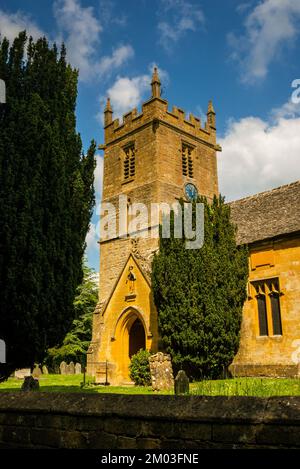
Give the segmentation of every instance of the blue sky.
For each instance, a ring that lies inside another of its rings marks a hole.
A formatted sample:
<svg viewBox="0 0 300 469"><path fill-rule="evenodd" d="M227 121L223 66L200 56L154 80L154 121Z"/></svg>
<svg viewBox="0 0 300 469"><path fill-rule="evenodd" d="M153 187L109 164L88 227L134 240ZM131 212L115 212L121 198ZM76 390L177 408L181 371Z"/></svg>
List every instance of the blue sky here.
<svg viewBox="0 0 300 469"><path fill-rule="evenodd" d="M20 30L25 29L36 38L43 34L51 41L66 41L69 61L80 70L77 116L77 124L86 150L92 137L99 143L103 143L102 120L103 103L106 96L110 96L117 117L149 98L151 70L154 64L158 65L163 86L163 97L173 104L200 116L206 112L208 100L213 99L217 117L218 137L224 151L219 155L219 178L221 191L229 201L300 179L300 104L291 102L292 82L300 77L300 0L66 0L0 0L0 32L11 40ZM88 262L98 270L98 252L96 226L97 218L94 214L88 240ZM102 159L99 151L95 187L99 201L102 176Z"/></svg>

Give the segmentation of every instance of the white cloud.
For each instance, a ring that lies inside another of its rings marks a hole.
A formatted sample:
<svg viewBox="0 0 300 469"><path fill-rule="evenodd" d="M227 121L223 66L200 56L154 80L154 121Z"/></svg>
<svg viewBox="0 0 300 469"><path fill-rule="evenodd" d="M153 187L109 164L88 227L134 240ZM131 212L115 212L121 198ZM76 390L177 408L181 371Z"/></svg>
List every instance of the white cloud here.
<svg viewBox="0 0 300 469"><path fill-rule="evenodd" d="M281 118L285 118L290 119L298 117L300 113L300 105L299 103L295 103L290 100L282 106L278 108L274 108L271 112L271 117L275 122L281 119Z"/></svg>
<svg viewBox="0 0 300 469"><path fill-rule="evenodd" d="M62 37L65 41L68 55L68 59L72 65L80 69L80 75L82 79L87 79L91 72L90 67L91 60L96 51L96 47L100 44L100 35L102 27L96 18L92 7L81 7L79 0L57 0L54 4L54 14Z"/></svg>
<svg viewBox="0 0 300 469"><path fill-rule="evenodd" d="M93 7L83 7L79 0L56 0L53 5L53 10L58 31L55 35L55 39L57 43L64 41L67 49L67 58L73 67L79 68L79 80L86 81L109 76L115 70L119 68L128 60L134 56L134 50L129 44L121 44L113 50L111 55L101 57L99 53L103 26L95 14ZM28 15L21 11L10 14L0 10L0 32L2 37L5 36L11 41L17 36L19 32L26 29L28 36L31 35L35 41L42 36L47 36ZM115 21L115 25L121 25L121 19L119 22ZM112 23L112 18L108 21Z"/></svg>
<svg viewBox="0 0 300 469"><path fill-rule="evenodd" d="M95 209L94 212L93 219L96 223L90 223L89 230L86 237L86 249L85 254L88 260L88 264L92 266L97 270L99 269L99 246L98 242L100 238L99 226L100 204L101 199L102 195L103 179L103 156L99 154L96 154L96 167L94 175L94 184L96 199Z"/></svg>
<svg viewBox="0 0 300 469"><path fill-rule="evenodd" d="M129 45L121 45L113 51L112 55L99 58L99 53L101 34L103 30L103 26L100 21L96 16L93 7L83 7L79 0L56 0L54 4L54 13L57 23L61 39L65 41L69 60L73 66L79 69L79 79L83 81L87 81L102 77L105 74L110 74L114 69L118 68L133 56L133 48Z"/></svg>
<svg viewBox="0 0 300 469"><path fill-rule="evenodd" d="M115 1L109 0L101 0L100 3L100 17L105 24L106 26L115 25L123 27L126 26L127 22L127 17L125 13L120 12L120 4L116 5ZM117 6L117 10L116 12L116 8Z"/></svg>
<svg viewBox="0 0 300 469"><path fill-rule="evenodd" d="M282 50L282 47L294 41L299 34L300 6L299 0L263 0L250 12L245 21L245 34L237 38L234 34L229 34L228 38L230 44L233 49L232 58L239 62L241 70L241 80L246 83L253 83L266 77L270 65L278 56Z"/></svg>
<svg viewBox="0 0 300 469"><path fill-rule="evenodd" d="M86 249L85 254L87 257L89 265L93 265L94 263L95 258L97 259L99 255L99 246L98 244L99 238L97 234L96 225L92 223L91 222L89 230L86 237Z"/></svg>
<svg viewBox="0 0 300 469"><path fill-rule="evenodd" d="M27 15L20 11L18 11L15 13L7 13L0 9L0 33L2 38L5 37L11 42L18 36L19 32L26 30L28 36L32 36L34 40L37 40L38 38L46 35L36 24L29 15Z"/></svg>
<svg viewBox="0 0 300 469"><path fill-rule="evenodd" d="M175 43L179 41L186 33L191 31L194 32L198 29L204 26L205 20L203 12L197 5L186 0L161 0L161 6L160 17L166 17L167 19L160 20L158 24L158 29L160 38L159 41L166 50L169 51Z"/></svg>
<svg viewBox="0 0 300 469"><path fill-rule="evenodd" d="M102 58L99 62L95 64L95 69L97 73L101 76L108 74L114 69L118 68L129 59L133 57L134 53L133 48L129 45L123 45L114 50L111 56L106 56Z"/></svg>
<svg viewBox="0 0 300 469"><path fill-rule="evenodd" d="M148 87L150 88L148 75L142 75L131 78L125 77L118 77L114 84L108 89L107 94L110 97L115 117L120 117L126 112L136 107L140 104L143 95L145 91Z"/></svg>
<svg viewBox="0 0 300 469"><path fill-rule="evenodd" d="M293 104L293 114L291 114L291 103L286 103L279 109L273 110L268 121L253 117L248 117L230 123L225 137L220 140L223 151L218 158L220 191L229 200L233 200L282 185L300 179L300 104L297 109Z"/></svg>
<svg viewBox="0 0 300 469"><path fill-rule="evenodd" d="M100 199L102 194L103 176L103 159L102 155L96 154L96 167L94 175L94 185L96 196L96 204L98 203Z"/></svg>
<svg viewBox="0 0 300 469"><path fill-rule="evenodd" d="M118 77L109 89L107 90L105 96L100 97L100 105L102 109L105 107L107 97L110 97L111 102L114 115L114 118L120 118L127 112L140 105L143 100L150 96L151 90L150 84L154 66L158 66L154 63L151 63L148 68L148 73L130 78L131 77ZM165 87L169 81L168 73L164 70L158 67L158 72L162 83ZM102 112L97 115L98 121L103 125L103 114Z"/></svg>

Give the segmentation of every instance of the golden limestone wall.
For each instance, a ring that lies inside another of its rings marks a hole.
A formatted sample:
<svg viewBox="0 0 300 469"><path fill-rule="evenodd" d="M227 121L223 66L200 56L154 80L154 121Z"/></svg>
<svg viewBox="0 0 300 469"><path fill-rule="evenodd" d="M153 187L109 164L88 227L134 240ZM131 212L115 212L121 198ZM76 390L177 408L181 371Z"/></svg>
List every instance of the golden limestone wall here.
<svg viewBox="0 0 300 469"><path fill-rule="evenodd" d="M251 248L249 263L249 282L248 299L244 304L240 345L239 350L231 366L231 371L238 376L298 376L297 360L300 361L300 299L299 295L300 287L300 236L292 238L283 238L272 243L261 243ZM282 326L282 335L274 335L270 303L267 303L268 336L260 336L256 292L251 282L268 279L279 278L281 316Z"/></svg>
<svg viewBox="0 0 300 469"><path fill-rule="evenodd" d="M145 349L156 352L158 343L157 328L157 315L152 296L149 280L140 269L134 257L130 256L122 271L112 295L110 296L104 312L96 314L98 330L100 331L101 346L98 351L97 358L97 362L94 367L94 373L97 382L101 383L105 382L106 362L108 363L107 376L109 384L123 384L129 382L128 371L128 367L130 362L129 353L129 336L131 328L136 319L140 320L143 326L145 333ZM127 281L129 272L133 273L135 278L134 282Z"/></svg>
<svg viewBox="0 0 300 469"><path fill-rule="evenodd" d="M207 196L209 198L213 198L213 195L218 193L217 167L215 146L206 144L194 139L191 135L187 135L180 130L176 131L167 125L161 124L157 131L157 140L159 156L159 201L172 202L179 198L183 198L184 194L183 190L185 183L191 182L195 184L200 194ZM182 144L187 144L193 148L193 158L194 178L183 176L182 171L182 161L181 156ZM180 124L189 125L184 121L178 120L178 130ZM167 113L168 120L172 120L173 114ZM212 139L212 135L205 135L208 140ZM205 136L204 131L200 135Z"/></svg>
<svg viewBox="0 0 300 469"><path fill-rule="evenodd" d="M172 203L184 196L184 183L191 182L197 186L199 193L211 198L218 190L216 152L221 149L216 143L215 114L210 102L207 122L203 128L199 119L191 115L188 120L183 111L175 107L169 112L167 101L160 98L159 92L152 88L153 94L152 98L142 105L141 115L135 109L123 116L123 121L112 120L112 111L109 100L104 113L105 127L103 194L102 203L112 203L116 208L118 221L119 195L126 195L129 203L144 203L150 211L151 203ZM88 372L95 376L97 380L104 382L104 363L109 362L109 380L116 384L128 380L128 328L137 317L144 325L146 336L146 348L156 351L158 342L157 313L154 306L150 284L151 262L154 254L158 248L158 239L139 237L139 240L112 238L100 241L100 301L94 315L93 336L88 355ZM130 300L130 307L127 311L126 290L128 286L125 279L129 260L137 263L134 268L136 276L135 288L140 292ZM194 173L192 178L182 175L182 143L192 148ZM135 160L135 173L133 177L124 178L124 162L126 148L134 144ZM112 330L117 330L114 338ZM122 320L124 313L127 320ZM154 86L158 83L154 78ZM130 222L130 212L127 218ZM123 329L118 329L121 323ZM151 227L150 217L148 221Z"/></svg>

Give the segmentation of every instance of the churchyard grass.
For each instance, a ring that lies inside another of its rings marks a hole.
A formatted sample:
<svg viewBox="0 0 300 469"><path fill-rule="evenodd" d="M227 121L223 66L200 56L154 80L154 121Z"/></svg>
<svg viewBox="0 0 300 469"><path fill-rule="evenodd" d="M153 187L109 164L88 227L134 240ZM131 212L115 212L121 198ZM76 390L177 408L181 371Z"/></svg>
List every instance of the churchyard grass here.
<svg viewBox="0 0 300 469"><path fill-rule="evenodd" d="M199 382L190 383L190 394L195 395L203 395L214 396L218 395L233 396L255 396L259 397L282 396L287 395L292 396L300 395L300 379L243 378L237 379L215 380L206 380ZM50 374L48 375L42 375L39 380L40 386L40 391L47 392L77 392L100 393L137 394L158 394L151 391L151 387L133 386L94 386L92 378L86 376L86 386L80 387L83 380L83 375L58 375ZM9 391L19 391L23 381L15 378L9 378L6 382L0 383L0 392Z"/></svg>
<svg viewBox="0 0 300 469"><path fill-rule="evenodd" d="M190 386L191 390L191 394L217 396L215 395L236 396L253 396L260 397L283 396L300 396L300 379L268 378L240 378L238 379L212 380L206 380L196 383L192 383Z"/></svg>
<svg viewBox="0 0 300 469"><path fill-rule="evenodd" d="M81 384L83 381L83 375L71 375L50 374L46 375L42 375L39 379L40 391L47 392L70 392L109 393L134 394L152 394L152 387L132 386L105 386L103 385L93 386L93 378L86 376L86 385L81 388ZM9 391L16 391L20 390L23 382L23 380L14 378L9 378L8 380L0 384L0 392Z"/></svg>

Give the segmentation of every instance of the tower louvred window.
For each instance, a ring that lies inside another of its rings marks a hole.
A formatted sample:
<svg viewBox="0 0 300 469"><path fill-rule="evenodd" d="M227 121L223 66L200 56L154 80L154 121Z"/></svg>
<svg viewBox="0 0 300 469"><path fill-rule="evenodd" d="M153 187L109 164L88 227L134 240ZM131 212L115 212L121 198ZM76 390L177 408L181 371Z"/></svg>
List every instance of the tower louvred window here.
<svg viewBox="0 0 300 469"><path fill-rule="evenodd" d="M126 147L124 150L125 154L124 161L124 180L135 177L135 149L134 145L133 145Z"/></svg>
<svg viewBox="0 0 300 469"><path fill-rule="evenodd" d="M183 143L182 148L182 172L183 176L187 176L191 178L193 178L194 174L193 173L193 163L192 148L189 146Z"/></svg>

